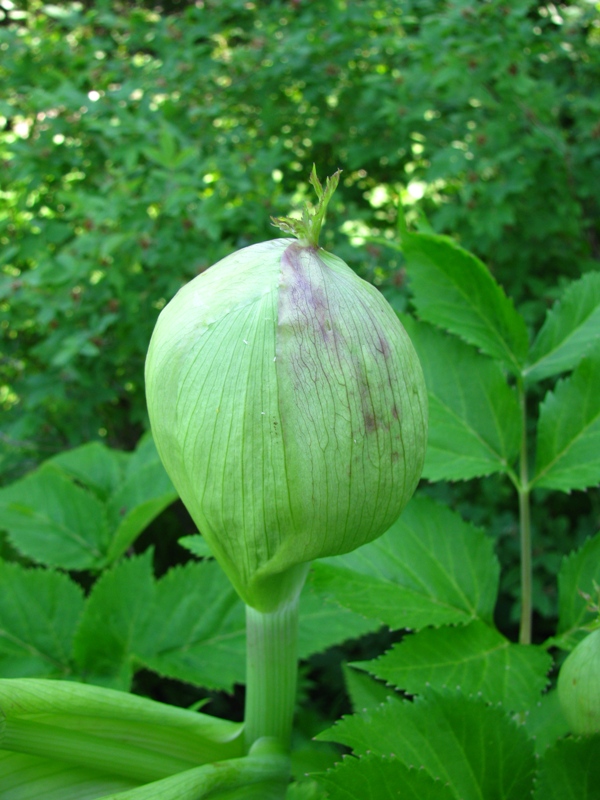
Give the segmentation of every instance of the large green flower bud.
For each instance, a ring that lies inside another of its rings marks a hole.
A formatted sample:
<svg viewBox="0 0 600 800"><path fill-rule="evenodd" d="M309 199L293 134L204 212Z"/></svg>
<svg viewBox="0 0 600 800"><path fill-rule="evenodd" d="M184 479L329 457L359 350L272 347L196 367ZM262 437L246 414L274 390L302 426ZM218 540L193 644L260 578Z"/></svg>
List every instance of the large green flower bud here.
<svg viewBox="0 0 600 800"><path fill-rule="evenodd" d="M163 463L190 514L244 601L261 611L273 611L300 587L311 559L348 552L380 536L396 520L416 488L423 467L427 427L427 398L421 367L408 336L390 306L376 289L362 280L339 258L320 249L316 242L327 203L337 183L337 175L322 189L313 171L312 181L321 199L312 218L306 212L302 221L276 220L280 227L300 235L299 240L279 239L250 246L227 257L183 287L159 315L146 361L146 390L152 430Z"/></svg>
<svg viewBox="0 0 600 800"><path fill-rule="evenodd" d="M558 695L562 710L569 724L571 732L575 734L588 734L600 732L600 629L597 629L584 638L568 656L561 668L558 680Z"/></svg>

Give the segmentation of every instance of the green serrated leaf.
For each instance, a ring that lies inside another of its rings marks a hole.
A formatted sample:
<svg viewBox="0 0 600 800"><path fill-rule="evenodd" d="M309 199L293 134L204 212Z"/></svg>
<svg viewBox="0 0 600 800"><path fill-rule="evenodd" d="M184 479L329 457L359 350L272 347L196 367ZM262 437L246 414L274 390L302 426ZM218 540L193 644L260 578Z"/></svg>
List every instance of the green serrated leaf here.
<svg viewBox="0 0 600 800"><path fill-rule="evenodd" d="M574 368L582 358L600 345L600 272L590 272L568 286L561 300L550 309L545 321L532 346L529 358L529 364L522 372L529 381L536 381Z"/></svg>
<svg viewBox="0 0 600 800"><path fill-rule="evenodd" d="M206 559L213 558L209 545L204 538L199 534L195 534L179 538L178 543L198 558Z"/></svg>
<svg viewBox="0 0 600 800"><path fill-rule="evenodd" d="M120 562L113 568L103 573L94 586L88 598L75 636L74 651L76 662L86 680L98 684L126 690L130 687L134 667L133 662L134 654L139 647L140 638L154 605L155 590L152 571L152 550L147 550L144 554Z"/></svg>
<svg viewBox="0 0 600 800"><path fill-rule="evenodd" d="M135 647L135 657L138 662L160 674L210 688L232 691L234 683L243 683L245 679L245 620L244 607L219 565L212 560L173 568L157 583L153 609L140 628ZM301 597L298 648L299 657L304 658L351 638L356 638L375 629L377 624L327 601L326 597L313 588L310 579Z"/></svg>
<svg viewBox="0 0 600 800"><path fill-rule="evenodd" d="M75 649L79 668L87 680L119 688L128 688L135 668L145 667L161 675L217 690L232 691L235 683L243 683L245 674L245 618L243 605L218 564L214 561L192 562L172 569L156 583L152 577L150 553L120 563L101 577L91 592L76 636ZM310 580L301 601L299 632L299 656L304 658L350 638L355 638L375 629L378 624L331 603L320 593L313 589Z"/></svg>
<svg viewBox="0 0 600 800"><path fill-rule="evenodd" d="M600 760L598 756L600 749L600 734L581 738L571 738L558 741L555 745L547 750L539 765L539 772L534 796L535 800L597 800L600 796Z"/></svg>
<svg viewBox="0 0 600 800"><path fill-rule="evenodd" d="M310 574L301 596L298 641L298 657L305 659L328 648L377 630L381 626L377 620L370 619L332 602L327 593L320 590Z"/></svg>
<svg viewBox="0 0 600 800"><path fill-rule="evenodd" d="M139 440L134 451L127 454L128 460L126 464L125 477L129 478L136 473L146 465L160 460L152 434L149 430Z"/></svg>
<svg viewBox="0 0 600 800"><path fill-rule="evenodd" d="M29 558L47 565L76 570L100 568L105 562L104 552L107 546L109 532L104 507L93 494L77 486L57 466L45 465L31 474L0 491L0 526L7 531L11 542L18 551Z"/></svg>
<svg viewBox="0 0 600 800"><path fill-rule="evenodd" d="M315 781L311 780L291 783L285 795L285 800L326 800L327 796Z"/></svg>
<svg viewBox="0 0 600 800"><path fill-rule="evenodd" d="M209 688L232 691L234 683L243 683L245 671L245 621L244 608L235 591L215 561L190 562L182 567L173 568L157 582L151 606L140 625L133 646L136 658L140 663L159 674Z"/></svg>
<svg viewBox="0 0 600 800"><path fill-rule="evenodd" d="M458 514L426 497L416 496L391 529L377 540L352 553L314 564L315 584L342 605L356 612L375 619L393 628L419 628L452 622L465 623L477 618L491 620L497 594L499 568L491 540L481 531L463 520Z"/></svg>
<svg viewBox="0 0 600 800"><path fill-rule="evenodd" d="M394 690L370 676L344 663L343 668L344 682L352 704L353 711L356 712L373 707L385 702L387 698L395 694Z"/></svg>
<svg viewBox="0 0 600 800"><path fill-rule="evenodd" d="M178 497L159 459L152 438L144 437L134 454L111 450L96 441L58 455L26 478L0 491L0 525L6 528L15 547L26 556L43 563L68 569L97 569L121 556L135 539L156 516Z"/></svg>
<svg viewBox="0 0 600 800"><path fill-rule="evenodd" d="M0 585L2 589L0 596L0 677L60 677L69 675L72 670L71 656L75 629L83 607L83 591L64 574L41 569L26 569L18 565L0 561Z"/></svg>
<svg viewBox="0 0 600 800"><path fill-rule="evenodd" d="M411 694L421 693L430 685L433 689L458 688L468 694L479 694L486 701L500 704L512 711L525 710L538 701L548 682L547 675L552 665L552 659L542 648L511 643L495 629L479 621L475 621L463 627L446 627L435 630L427 629L407 637L378 659L356 665L376 676Z"/></svg>
<svg viewBox="0 0 600 800"><path fill-rule="evenodd" d="M327 791L327 797L333 800L398 800L452 800L455 796L451 789L422 771L414 768L409 768L396 758L390 758L370 754L359 758L347 757L331 771L316 776L317 780Z"/></svg>
<svg viewBox="0 0 600 800"><path fill-rule="evenodd" d="M588 539L580 549L572 552L563 558L558 576L559 598L559 617L556 644L567 649L572 649L585 635L581 629L592 621L595 615L588 608L588 602L582 594L583 593L593 596L594 588L594 583L600 584L600 533L594 537Z"/></svg>
<svg viewBox="0 0 600 800"><path fill-rule="evenodd" d="M119 558L154 518L177 499L177 494L157 455L155 460L145 464L128 476L127 480L111 496L107 506L108 519L114 532L107 555L109 562Z"/></svg>
<svg viewBox="0 0 600 800"><path fill-rule="evenodd" d="M59 454L49 461L73 478L94 491L100 500L105 501L120 485L122 481L129 455L121 451L111 449L99 442L91 442Z"/></svg>
<svg viewBox="0 0 600 800"><path fill-rule="evenodd" d="M512 302L482 262L447 237L429 234L415 234L404 231L401 235L401 248L404 255L414 297L414 303L420 318L439 326L459 336L491 357L499 360L515 374L519 374L521 366L527 354L528 338L524 320L516 311Z"/></svg>
<svg viewBox="0 0 600 800"><path fill-rule="evenodd" d="M531 485L565 491L588 488L600 483L600 351L591 357L584 358L571 376L559 382L553 392L549 392L541 405L538 425L536 469Z"/></svg>
<svg viewBox="0 0 600 800"><path fill-rule="evenodd" d="M421 361L429 395L429 427L427 451L423 475L431 480L465 480L508 470L518 455L521 432L521 420L516 392L506 383L506 378L499 364L476 352L472 347L429 326L409 318L402 317L402 321L409 334Z"/></svg>
<svg viewBox="0 0 600 800"><path fill-rule="evenodd" d="M501 708L489 706L483 700L467 697L460 693L437 694L430 691L423 697L417 697L412 701L389 699L385 705L345 718L327 731L318 735L316 739L344 743L358 755L369 753L379 756L394 756L406 766L417 768L450 788L453 798L465 800L522 800L531 794L536 766L532 744L523 728L517 726Z"/></svg>
<svg viewBox="0 0 600 800"><path fill-rule="evenodd" d="M524 725L530 736L534 742L536 753L542 755L548 747L554 744L560 738L566 735L570 730L561 708L557 691L553 689L542 696L528 711L524 716Z"/></svg>

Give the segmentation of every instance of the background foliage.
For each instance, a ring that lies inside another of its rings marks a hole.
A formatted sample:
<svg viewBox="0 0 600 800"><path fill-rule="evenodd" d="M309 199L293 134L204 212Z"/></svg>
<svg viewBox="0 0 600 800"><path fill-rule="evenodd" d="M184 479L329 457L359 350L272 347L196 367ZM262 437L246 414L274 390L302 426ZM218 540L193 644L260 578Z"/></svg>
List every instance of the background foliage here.
<svg viewBox="0 0 600 800"><path fill-rule="evenodd" d="M580 329L591 340L598 329L600 137L600 19L598 4L587 0L562 3L418 0L346 2L342 0L173 3L162 8L102 2L49 5L0 0L0 327L3 343L0 367L0 475L9 487L3 496L2 580L18 598L44 591L46 613L31 630L16 610L1 622L17 638L3 649L4 674L83 677L105 685L135 689L184 705L199 697L177 680L229 692L242 676L223 667L244 650L241 610L207 562L191 563L173 541L181 531L193 533L145 440L143 360L157 314L182 284L234 249L276 236L268 217L285 213L310 193L306 180L313 161L322 176L344 169L322 242L380 288L399 312L416 307L421 318L454 329L439 317L443 291L429 311L415 302L423 288L395 245L398 199L411 223L450 235L487 264L523 315L512 350L525 355L553 301L562 300L563 318L575 327L582 307L593 315ZM495 615L495 637L513 633L519 592L517 522L509 481L487 474L484 461L514 460L518 448L511 367L494 344L471 341L495 360L419 328L434 394L448 364L481 375L460 412L482 426L485 402L505 423L474 471L455 476L470 482L424 485L425 493L451 505L463 517L452 524L487 554L491 593L498 571L491 552L490 536L502 566L498 599L477 594L433 624L486 630ZM400 635L373 631L382 623L399 628L407 621L343 605L351 559L341 581L330 564L321 564L307 593L302 701L299 730L308 736L323 728L323 716L361 709L364 698L382 700L381 685L341 676L340 660L371 660ZM573 591L579 560L560 561L574 547L597 548L583 543L599 529L598 492L563 494L557 483L537 490L531 516L534 538L534 606L539 641L564 627L568 592L557 593L557 575ZM147 600L176 617L170 662L158 646L142 613L132 632L126 590L133 573ZM215 620L192 627L192 609L180 607L171 586L180 581L195 587L201 572L219 610L229 645L217 648ZM551 385L547 379L576 365L537 362L561 337L559 313L532 345L530 401L534 410ZM585 364L545 408L548 421L586 392ZM30 513L59 496L32 539L31 526L7 515L8 499ZM399 678L393 657L372 672L419 688L430 664ZM432 448L427 477L432 481L446 478ZM96 623L112 603L113 627L96 636ZM399 646L426 651L428 631ZM73 573L26 569L33 561ZM332 634L319 639L324 607ZM547 449L560 422L538 440ZM546 663L527 667L542 681ZM396 718L410 713L401 704L388 710ZM521 652L506 644L508 664ZM399 781L398 765L390 761L390 776ZM341 770L353 784L352 765ZM183 657L193 644L196 661Z"/></svg>
<svg viewBox="0 0 600 800"><path fill-rule="evenodd" d="M22 470L28 460L101 436L117 446L132 447L146 425L142 380L143 359L152 327L161 307L184 282L235 248L274 236L268 216L284 212L305 190L309 166L314 160L322 175L343 168L343 185L328 228L329 244L361 273L390 291L403 283L401 258L380 244L356 250L366 234L392 235L398 194L426 211L436 232L449 232L487 263L518 302L549 300L559 276L574 277L598 256L598 186L600 175L599 27L596 4L584 0L562 4L444 1L398 2L197 2L173 12L108 3L18 6L5 0L0 38L0 157L3 165L0 216L2 327L4 343L1 401L8 420L4 427L4 468ZM528 316L538 321L543 308L535 302Z"/></svg>

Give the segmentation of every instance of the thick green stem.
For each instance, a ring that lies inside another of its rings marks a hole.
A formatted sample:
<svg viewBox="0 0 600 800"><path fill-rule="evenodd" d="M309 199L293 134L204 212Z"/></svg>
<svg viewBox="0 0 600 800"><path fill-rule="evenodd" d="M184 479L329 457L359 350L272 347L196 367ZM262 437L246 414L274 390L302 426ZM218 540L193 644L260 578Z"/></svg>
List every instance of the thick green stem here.
<svg viewBox="0 0 600 800"><path fill-rule="evenodd" d="M521 614L519 640L521 644L530 644L532 635L532 552L529 481L528 473L527 430L526 425L527 421L526 394L522 381L518 387L521 412L522 434L520 460L520 478L518 487L521 549Z"/></svg>
<svg viewBox="0 0 600 800"><path fill-rule="evenodd" d="M53 760L91 768L139 781L147 782L162 779L172 774L190 769L194 766L194 762L151 751L131 743L41 723L34 720L9 719L5 722L0 734L0 747L4 750L15 751Z"/></svg>
<svg viewBox="0 0 600 800"><path fill-rule="evenodd" d="M265 736L276 737L285 747L289 749L296 695L298 619L299 594L275 612L265 613L246 606L247 652L246 697L245 706L245 739L248 750L257 739Z"/></svg>

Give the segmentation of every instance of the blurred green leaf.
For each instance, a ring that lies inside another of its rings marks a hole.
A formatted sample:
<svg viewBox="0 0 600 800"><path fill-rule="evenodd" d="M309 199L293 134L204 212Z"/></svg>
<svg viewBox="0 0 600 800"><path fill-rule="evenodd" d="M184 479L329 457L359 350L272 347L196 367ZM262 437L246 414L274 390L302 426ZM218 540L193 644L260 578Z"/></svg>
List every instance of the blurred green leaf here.
<svg viewBox="0 0 600 800"><path fill-rule="evenodd" d="M529 364L523 372L529 381L536 381L566 371L575 367L583 357L598 347L600 336L600 272L590 272L568 286L562 297L547 314L546 319L533 344L528 358Z"/></svg>
<svg viewBox="0 0 600 800"><path fill-rule="evenodd" d="M413 767L409 768L395 758L367 754L358 759L347 757L333 769L324 774L317 775L318 782L327 790L327 797L333 800L390 800L401 797L405 800L450 800L456 796L451 789L424 772Z"/></svg>
<svg viewBox="0 0 600 800"><path fill-rule="evenodd" d="M516 458L519 450L521 427L519 408L516 393L506 382L506 378L499 364L477 353L474 349L455 338L447 336L428 325L420 324L409 318L402 318L419 356L424 372L429 395L429 431L424 476L432 480L463 480L508 470Z"/></svg>
<svg viewBox="0 0 600 800"><path fill-rule="evenodd" d="M82 589L66 575L48 570L26 568L0 560L0 585L2 589L0 596L0 675L5 678L29 676L44 677L68 677L73 673L72 650L74 634L83 608L84 601Z"/></svg>
<svg viewBox="0 0 600 800"><path fill-rule="evenodd" d="M157 456L154 462L147 463L138 470L128 476L125 481L110 498L107 507L107 515L114 533L107 554L107 559L111 562L121 556L153 519L176 500L178 496L165 470Z"/></svg>
<svg viewBox="0 0 600 800"><path fill-rule="evenodd" d="M25 556L48 565L71 569L100 568L105 562L105 554L110 536L105 508L90 492L76 485L61 471L51 465L45 465L32 474L0 491L0 526L8 532L9 537L15 548Z"/></svg>
<svg viewBox="0 0 600 800"><path fill-rule="evenodd" d="M100 500L105 501L121 485L126 461L130 458L127 454L121 451L111 449L98 442L91 442L76 448L67 450L52 458L49 462L56 465L63 471L80 483L92 490Z"/></svg>
<svg viewBox="0 0 600 800"><path fill-rule="evenodd" d="M592 622L596 616L588 607L590 602L584 597L594 598L594 584L600 585L600 533L586 542L581 548L573 551L563 558L558 576L559 598L559 616L556 641L558 645L570 650L586 635L581 629Z"/></svg>
<svg viewBox="0 0 600 800"><path fill-rule="evenodd" d="M7 530L15 547L26 556L43 563L68 569L98 569L122 555L138 536L158 514L177 499L177 495L160 461L152 440L147 437L133 454L111 450L96 441L68 451L51 459L25 478L0 491L0 526Z"/></svg>
<svg viewBox="0 0 600 800"><path fill-rule="evenodd" d="M345 685L352 704L352 708L355 713L380 704L385 702L389 696L394 696L395 692L388 686L376 680L371 676L349 665L345 664L343 670Z"/></svg>
<svg viewBox="0 0 600 800"><path fill-rule="evenodd" d="M290 785L285 796L285 800L326 800L326 793L312 780L307 780L300 783L295 782L290 784Z"/></svg>
<svg viewBox="0 0 600 800"><path fill-rule="evenodd" d="M524 716L524 724L531 738L534 742L536 753L541 755L560 738L566 736L569 732L569 727L561 708L556 689L552 689L543 695L528 711Z"/></svg>
<svg viewBox="0 0 600 800"><path fill-rule="evenodd" d="M600 783L600 762L598 758L598 749L600 745L600 733L586 738L560 740L546 751L540 763L534 796L535 800L597 800Z"/></svg>
<svg viewBox="0 0 600 800"><path fill-rule="evenodd" d="M213 558L213 556L209 546L205 539L199 534L195 534L179 538L178 543L193 555L198 558L207 559Z"/></svg>

